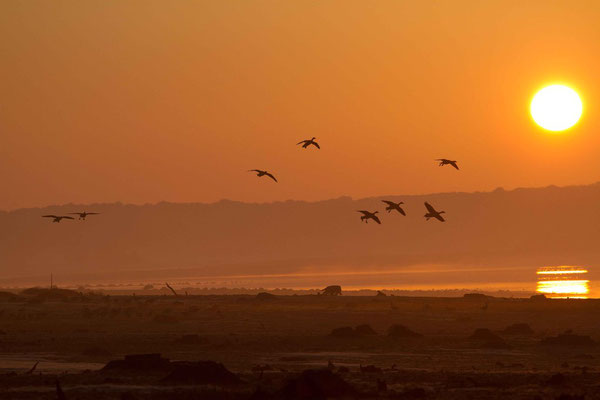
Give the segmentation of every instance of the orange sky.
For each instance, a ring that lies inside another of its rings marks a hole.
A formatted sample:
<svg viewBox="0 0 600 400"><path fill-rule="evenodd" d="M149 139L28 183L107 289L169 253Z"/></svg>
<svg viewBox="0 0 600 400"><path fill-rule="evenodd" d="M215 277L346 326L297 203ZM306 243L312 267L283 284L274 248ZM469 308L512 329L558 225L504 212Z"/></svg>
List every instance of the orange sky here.
<svg viewBox="0 0 600 400"><path fill-rule="evenodd" d="M178 1L124 0L22 1L0 1L0 107L0 209L78 202L180 202L213 201L224 198L246 201L262 201L437 192L588 183L600 180L600 121L596 112L600 98L600 4L596 1L347 1ZM582 95L585 113L577 126L563 135L550 135L534 125L527 110L534 91L554 81L567 82ZM251 168L269 169L280 179L279 185L245 172ZM439 169L433 160L442 156L459 160L462 170ZM323 150L302 150L294 143L316 135Z"/></svg>

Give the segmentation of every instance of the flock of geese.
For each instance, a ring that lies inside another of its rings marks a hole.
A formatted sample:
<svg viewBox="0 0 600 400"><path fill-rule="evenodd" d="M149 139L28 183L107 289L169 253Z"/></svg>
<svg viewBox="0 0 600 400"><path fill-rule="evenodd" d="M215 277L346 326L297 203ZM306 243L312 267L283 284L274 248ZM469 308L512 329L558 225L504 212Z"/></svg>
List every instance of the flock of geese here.
<svg viewBox="0 0 600 400"><path fill-rule="evenodd" d="M424 202L427 212L424 216L427 220L434 218L442 222L446 221L441 215L446 211L437 211L430 203ZM381 221L377 215L379 211L356 210L361 214L360 220L366 223L370 220L374 220L377 224L381 224ZM403 202L395 202L388 200L382 200L386 205L385 210L389 213L395 210L402 215L407 216L404 210L401 206ZM296 145L302 145L302 148L306 149L313 145L317 149L321 148L315 137L311 137L313 138L300 141ZM257 169L252 169L247 172L255 172L258 178L265 176L271 179L275 182L278 182L275 176L271 173L265 170ZM62 215L43 215L42 218L52 218L54 223L60 223L63 219L70 220L74 220L74 217ZM456 160L445 159L444 158L434 160L439 162L438 166L450 165L459 171L459 168ZM95 212L87 212L67 213L70 215L77 215L79 220L86 220L87 216L100 214Z"/></svg>
<svg viewBox="0 0 600 400"><path fill-rule="evenodd" d="M53 219L52 223L60 223L62 219L71 220L75 219L74 217L61 215L62 216L52 215L44 215L41 217L46 218L51 218ZM87 215L97 215L101 213L91 212L87 212L83 211L85 212L69 213L67 214L73 215L77 215L79 220L86 220Z"/></svg>
<svg viewBox="0 0 600 400"><path fill-rule="evenodd" d="M432 205L427 202L424 203L427 213L423 216L428 220L434 218L442 222L446 220L440 215L446 212L444 211L437 211ZM356 210L363 215L359 218L367 224L370 219L374 221L378 224L381 224L381 221L377 215L379 211L372 212L365 210ZM407 216L404 210L401 206L403 202L398 203L388 200L383 200L381 201L387 205L386 209L389 213L394 210L404 216ZM315 141L316 137L312 137L311 139L302 140L296 144L301 146L305 149L312 145L318 149L320 149L320 145ZM452 160L443 158L434 160L439 162L438 166L452 165L457 171L459 168L456 160ZM266 176L272 179L273 181L278 182L275 176L271 173L265 170L253 169L247 172L255 172L258 177Z"/></svg>
<svg viewBox="0 0 600 400"><path fill-rule="evenodd" d="M441 222L445 222L445 219L440 215L446 212L444 211L436 211L432 205L426 202L424 204L428 212L423 216L428 220L431 218L435 218ZM362 213L361 220L367 223L370 218L377 223L381 225L381 222L377 215L378 211L371 212L366 210L359 210L356 212ZM388 213L395 210L404 216L406 216L406 214L400 206L403 202L396 203L392 201L386 200L381 201L387 204L386 211L387 209Z"/></svg>

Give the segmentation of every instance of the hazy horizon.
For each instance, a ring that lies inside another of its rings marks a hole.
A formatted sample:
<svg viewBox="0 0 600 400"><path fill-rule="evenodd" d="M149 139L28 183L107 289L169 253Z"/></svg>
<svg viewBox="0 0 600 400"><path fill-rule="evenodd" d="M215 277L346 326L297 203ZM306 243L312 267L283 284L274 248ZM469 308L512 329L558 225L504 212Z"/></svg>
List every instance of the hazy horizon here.
<svg viewBox="0 0 600 400"><path fill-rule="evenodd" d="M39 217L44 213L78 212L73 204L0 213L0 262L1 284L20 282L46 282L51 271L63 282L145 282L155 276L175 282L190 279L200 286L289 287L304 288L322 286L327 283L339 283L349 287L395 288L486 287L535 290L535 271L541 267L565 265L582 266L589 270L590 290L596 295L595 283L600 277L600 257L594 246L599 228L589 222L600 219L600 182L590 185L532 188L465 193L452 192L423 195L383 196L355 199L346 196L322 201L288 201L264 203L247 203L228 200L213 203L99 204L86 210L102 213L82 221L63 221L59 225ZM423 201L428 201L447 212L445 222L425 221ZM357 209L381 210L382 225L361 223ZM404 202L407 215L384 212L383 198ZM430 270L436 265L447 271Z"/></svg>
<svg viewBox="0 0 600 400"><path fill-rule="evenodd" d="M467 194L490 193L499 190L509 192L524 189L538 189L558 187L559 188L580 187L600 184L600 180L586 183L576 184L560 185L550 184L542 186L536 186L524 187L520 186L512 187L499 186L488 190L458 191L449 191L420 193L378 194L362 197L354 197L348 194L344 194L334 197L328 197L317 199L293 199L293 198L277 200L253 201L247 201L231 198L222 198L212 201L175 201L159 200L151 202L136 203L117 200L109 202L102 202L94 201L87 203L76 203L72 202L52 204L42 204L10 209L0 209L0 212L10 213L15 211L39 209L49 209L53 207L88 207L117 204L127 206L150 206L162 204L203 205L211 205L223 202L231 202L235 203L264 205L291 202L308 203L317 203L346 198L355 201L385 198L419 197L434 196L442 194ZM77 210L76 211L92 211L91 209L85 210Z"/></svg>

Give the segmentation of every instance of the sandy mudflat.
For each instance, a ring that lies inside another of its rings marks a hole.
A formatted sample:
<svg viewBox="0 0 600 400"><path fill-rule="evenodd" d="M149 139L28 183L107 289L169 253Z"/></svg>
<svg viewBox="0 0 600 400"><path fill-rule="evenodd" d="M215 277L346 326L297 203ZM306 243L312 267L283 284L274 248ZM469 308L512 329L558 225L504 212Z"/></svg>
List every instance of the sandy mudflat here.
<svg viewBox="0 0 600 400"><path fill-rule="evenodd" d="M55 383L57 376L68 399L239 399L250 398L259 386L263 392L254 398L282 398L292 396L289 391L282 395L283 388L306 369L328 369L352 387L352 392L339 394L340 398L541 399L570 398L600 398L600 345L586 344L586 340L600 341L600 300L564 300L532 301L527 299L285 296L262 300L249 296L102 296L78 295L59 298L21 296L0 302L0 399L56 399ZM212 360L221 363L241 380L240 385L180 383L164 381L171 369L99 371L108 362L127 354L158 353L172 361ZM367 323L377 334L360 334L351 329L339 331L338 336L331 335L333 328L352 327ZM387 332L395 323L419 335L391 338ZM541 344L546 339L568 331L583 338L567 335L564 343ZM505 327L517 323L527 323L532 331L505 332ZM470 338L477 328L488 328L479 339ZM25 374L35 361L40 361L33 374ZM337 397L333 391L324 397Z"/></svg>

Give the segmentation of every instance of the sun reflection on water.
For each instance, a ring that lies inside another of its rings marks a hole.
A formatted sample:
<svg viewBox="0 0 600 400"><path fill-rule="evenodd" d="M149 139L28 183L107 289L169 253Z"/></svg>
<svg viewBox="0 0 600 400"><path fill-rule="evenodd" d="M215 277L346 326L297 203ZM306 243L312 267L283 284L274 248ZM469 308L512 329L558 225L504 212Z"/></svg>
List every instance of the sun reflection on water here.
<svg viewBox="0 0 600 400"><path fill-rule="evenodd" d="M589 280L584 278L588 271L582 267L566 266L558 266L554 267L544 267L537 270L538 279L537 286L537 292L552 298L588 298L589 290Z"/></svg>

